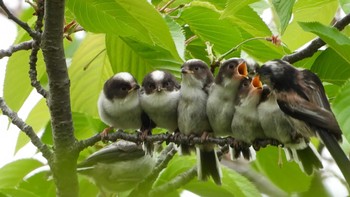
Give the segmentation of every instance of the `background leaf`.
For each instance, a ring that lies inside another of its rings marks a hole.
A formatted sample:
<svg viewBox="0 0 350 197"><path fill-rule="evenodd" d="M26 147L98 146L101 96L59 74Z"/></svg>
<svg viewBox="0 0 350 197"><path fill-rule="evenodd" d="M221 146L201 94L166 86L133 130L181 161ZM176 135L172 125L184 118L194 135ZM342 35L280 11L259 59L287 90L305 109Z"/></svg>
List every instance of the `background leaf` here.
<svg viewBox="0 0 350 197"><path fill-rule="evenodd" d="M279 20L279 31L282 36L289 23L292 15L292 11L295 1L296 0L272 0L272 4L277 15Z"/></svg>
<svg viewBox="0 0 350 197"><path fill-rule="evenodd" d="M336 29L335 28L326 26L321 24L317 22L312 22L308 23L299 23L302 28L306 31L309 31L316 34L325 42L332 48L345 60L349 63L350 63L350 58L349 54L350 48L350 39L346 36L344 35Z"/></svg>

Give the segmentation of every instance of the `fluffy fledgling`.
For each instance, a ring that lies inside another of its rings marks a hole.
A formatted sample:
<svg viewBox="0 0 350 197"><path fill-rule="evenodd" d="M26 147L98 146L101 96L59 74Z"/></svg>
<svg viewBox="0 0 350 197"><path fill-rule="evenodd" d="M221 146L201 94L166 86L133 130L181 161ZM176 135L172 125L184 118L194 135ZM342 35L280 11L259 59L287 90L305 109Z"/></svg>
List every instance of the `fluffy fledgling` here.
<svg viewBox="0 0 350 197"><path fill-rule="evenodd" d="M231 126L232 132L232 136L237 140L242 141L248 144L253 144L257 140L261 139L265 139L265 136L261 127L257 111L257 108L261 100L262 92L263 92L262 85L258 77L254 77L251 81L248 79L244 80L241 85L238 92L235 109Z"/></svg>
<svg viewBox="0 0 350 197"><path fill-rule="evenodd" d="M175 77L171 73L163 71L157 70L146 75L143 80L142 84L142 88L140 92L140 99L142 108L149 117L155 124L158 127L166 129L171 132L175 132L178 128L177 119L177 109L180 96L180 86Z"/></svg>
<svg viewBox="0 0 350 197"><path fill-rule="evenodd" d="M186 135L193 135L202 136L203 134L212 132L212 131L206 112L206 107L208 96L208 89L213 82L214 78L206 63L197 59L193 59L185 62L181 67L182 77L180 94L180 99L178 107L178 124L180 132ZM221 184L221 171L216 153L214 148L215 144L205 144L196 146L197 154L198 176L199 180L206 180L210 175L217 184ZM184 144L181 144L182 151L184 148Z"/></svg>
<svg viewBox="0 0 350 197"><path fill-rule="evenodd" d="M140 129L142 124L141 117L142 111L139 99L138 90L140 87L137 82L135 78L129 73L125 72L121 72L116 74L106 81L100 94L98 101L98 109L99 115L102 121L106 124L116 129Z"/></svg>
<svg viewBox="0 0 350 197"><path fill-rule="evenodd" d="M347 181L350 181L350 162L338 143L342 137L342 132L334 115L331 109L321 81L315 74L308 70L303 70L295 68L287 62L280 60L274 60L265 63L258 71L259 74L263 82L269 86L275 94L278 106L294 126L296 131L301 135L307 138L315 135L319 136L337 163L344 176ZM297 123L301 121L304 122L307 128L302 128L300 124Z"/></svg>
<svg viewBox="0 0 350 197"><path fill-rule="evenodd" d="M110 193L117 193L129 190L134 187L151 173L156 163L154 158L144 152L142 148L134 143L122 140L109 145L99 150L91 155L85 160L77 165L77 171L81 174L85 175L91 179L105 196Z"/></svg>
<svg viewBox="0 0 350 197"><path fill-rule="evenodd" d="M238 58L232 58L225 61L220 68L214 82L211 86L209 90L209 95L206 108L209 121L215 135L218 136L227 136L231 134L231 124L233 116L235 109L235 100L237 95L238 89L242 81L246 78L248 73L246 63L244 59Z"/></svg>

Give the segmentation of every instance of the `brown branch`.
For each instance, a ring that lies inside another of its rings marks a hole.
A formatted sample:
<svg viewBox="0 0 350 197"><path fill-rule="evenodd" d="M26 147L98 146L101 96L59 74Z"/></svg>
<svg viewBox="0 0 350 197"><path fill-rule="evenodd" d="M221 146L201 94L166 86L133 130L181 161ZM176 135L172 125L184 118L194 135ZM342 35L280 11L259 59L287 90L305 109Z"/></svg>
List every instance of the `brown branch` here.
<svg viewBox="0 0 350 197"><path fill-rule="evenodd" d="M313 40L312 40L310 44L305 48L304 49L294 53L284 56L282 59L290 63L294 63L303 59L313 56L318 50L320 48L326 44L321 38L317 38ZM344 29L350 22L350 13L343 18L334 24L333 27L334 27L340 31Z"/></svg>
<svg viewBox="0 0 350 197"><path fill-rule="evenodd" d="M40 49L41 40L41 36L43 24L44 10L44 0L38 0L37 3L36 7L36 11L37 19L35 25L35 30L41 35L34 39L34 42L32 46L32 52L31 50L29 65L30 65L29 74L31 84L36 90L36 91L40 94L45 98L49 97L48 96L48 92L42 87L40 83L37 79L37 68L36 70L37 62L37 54Z"/></svg>
<svg viewBox="0 0 350 197"><path fill-rule="evenodd" d="M48 78L49 90L47 101L51 117L51 122L53 141L55 149L53 162L50 166L56 186L56 196L78 196L79 190L78 178L76 172L76 163L79 153L75 147L76 140L74 134L70 98L70 81L64 52L63 41L63 30L65 6L65 0L45 0L44 29L42 35L41 46L46 66L46 70Z"/></svg>
<svg viewBox="0 0 350 197"><path fill-rule="evenodd" d="M21 27L34 39L40 37L36 31L32 30L28 24L22 21L12 14L6 6L3 1L4 0L0 0L0 6L7 15L8 19L12 20L13 21Z"/></svg>
<svg viewBox="0 0 350 197"><path fill-rule="evenodd" d="M36 134L31 126L26 124L18 115L18 114L10 109L7 105L2 97L0 97L0 108L3 114L7 116L11 119L11 122L24 132L30 139L34 146L36 146L42 153L45 158L50 162L52 157L52 152L46 144L44 144Z"/></svg>
<svg viewBox="0 0 350 197"><path fill-rule="evenodd" d="M237 145L247 146L241 143L243 142L238 142L234 138L230 137L223 138L219 137L214 137L210 136L204 140L200 137L190 137L183 135L178 136L167 133L151 135L152 136L141 137L138 133L133 134L127 133L121 130L117 130L119 131L114 132L103 138L103 140L110 141L114 142L120 139L137 143L148 142L164 142L169 143L171 142L179 145L184 143L187 144L198 144L213 143L222 146L230 145L228 146ZM90 146L92 146L97 142L102 140L100 133L96 135L84 140L79 141L76 148L80 151ZM271 139L265 139L263 140L257 140L254 144L254 149L258 149L262 147L266 147L267 145L276 146L284 145L279 142L275 140Z"/></svg>
<svg viewBox="0 0 350 197"><path fill-rule="evenodd" d="M177 151L176 150L173 144L169 144L162 152L157 161L156 166L153 170L151 174L144 180L138 184L136 188L129 194L129 197L134 196L143 196L150 191L151 188L154 182L157 178L162 170L166 168L171 159L173 158Z"/></svg>
<svg viewBox="0 0 350 197"><path fill-rule="evenodd" d="M32 48L32 45L34 41L32 40L28 41L26 41L19 44L13 45L8 48L9 49L3 50L5 49L0 50L0 59L2 59L4 57L9 57L14 53L21 50L28 50Z"/></svg>
<svg viewBox="0 0 350 197"><path fill-rule="evenodd" d="M185 185L189 182L195 177L197 176L197 167L195 166L180 174L173 179L168 182L167 183L155 188L149 192L149 196L165 196L170 192L174 191L179 188Z"/></svg>

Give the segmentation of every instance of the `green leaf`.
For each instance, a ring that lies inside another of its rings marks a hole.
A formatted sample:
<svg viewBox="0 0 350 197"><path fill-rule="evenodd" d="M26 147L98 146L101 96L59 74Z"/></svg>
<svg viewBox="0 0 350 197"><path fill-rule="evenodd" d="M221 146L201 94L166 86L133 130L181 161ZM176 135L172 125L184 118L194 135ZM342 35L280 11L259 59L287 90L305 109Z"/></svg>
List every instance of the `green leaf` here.
<svg viewBox="0 0 350 197"><path fill-rule="evenodd" d="M11 55L9 59L6 69L5 79L4 84L4 97L8 105L12 110L17 111L21 108L23 104L33 89L31 85L28 72L29 70L29 61L30 51L19 51ZM37 66L38 74L37 78L39 79L43 76L44 72L44 62L41 50L38 53L38 59Z"/></svg>
<svg viewBox="0 0 350 197"><path fill-rule="evenodd" d="M4 188L0 189L0 194L3 193L1 194L6 194L6 196L10 196L23 197L42 197L42 195L40 195L36 194L29 190L25 190L13 188Z"/></svg>
<svg viewBox="0 0 350 197"><path fill-rule="evenodd" d="M303 0L301 1L296 1L293 10L293 15L292 22L288 26L281 38L283 42L287 45L290 50L293 51L304 45L304 44L308 42L312 39L316 37L316 36L308 32L304 32L299 25L298 22L310 22L317 21L323 24L329 24L332 20L338 8L338 0L317 0L319 1L311 0Z"/></svg>
<svg viewBox="0 0 350 197"><path fill-rule="evenodd" d="M345 13L345 14L349 14L350 12L350 0L339 0L339 3L341 7Z"/></svg>
<svg viewBox="0 0 350 197"><path fill-rule="evenodd" d="M256 161L254 163L258 170L260 172L270 179L272 182L280 188L289 193L302 192L307 191L311 183L312 177L305 174L301 171L297 163L291 162L286 161L285 156L282 156L283 162L283 166L279 167L278 164L278 148L274 147L269 147L258 150ZM282 153L284 151L281 149Z"/></svg>
<svg viewBox="0 0 350 197"><path fill-rule="evenodd" d="M348 80L340 89L339 93L338 94L335 98L332 103L332 108L336 117L337 120L342 130L345 138L349 141L350 141L350 131L349 133L350 127L350 121L349 117L350 111L350 104L349 106L350 100L350 81Z"/></svg>
<svg viewBox="0 0 350 197"><path fill-rule="evenodd" d="M48 176L49 171L41 171L28 178L20 183L19 188L20 189L30 191L35 194L40 194L41 197L46 197L55 196L56 192L56 188L53 179L49 179Z"/></svg>
<svg viewBox="0 0 350 197"><path fill-rule="evenodd" d="M296 0L272 0L272 2L274 9L276 12L279 19L279 27L280 27L279 31L282 36L284 32L288 25L292 15L292 11L295 1Z"/></svg>
<svg viewBox="0 0 350 197"><path fill-rule="evenodd" d="M225 9L221 16L222 18L229 17L234 15L245 7L246 7L250 4L254 3L255 2L259 0L247 0L243 1L239 0L229 0Z"/></svg>
<svg viewBox="0 0 350 197"><path fill-rule="evenodd" d="M13 188L17 186L23 179L26 175L35 169L43 165L42 163L37 160L33 159L20 159L7 164L1 168L0 169L0 188Z"/></svg>
<svg viewBox="0 0 350 197"><path fill-rule="evenodd" d="M316 34L317 35L332 48L345 60L349 63L350 63L350 58L349 54L350 48L350 39L346 36L333 27L329 27L321 24L322 23L314 22L305 23L299 22L300 26L306 31L308 31Z"/></svg>
<svg viewBox="0 0 350 197"><path fill-rule="evenodd" d="M327 82L332 83L338 85L343 85L346 80L350 78L350 63L346 61L340 56L336 53L336 51L331 48L327 48L326 50L321 53L315 61L311 68L311 70L317 74L323 82Z"/></svg>
<svg viewBox="0 0 350 197"><path fill-rule="evenodd" d="M73 57L71 66L69 68L69 74L71 78L71 99L72 111L77 112L85 113L97 118L98 117L97 106L97 100L104 83L107 79L113 75L113 72L109 63L105 47L105 36L101 34L88 34L81 44L77 51L75 53Z"/></svg>
<svg viewBox="0 0 350 197"><path fill-rule="evenodd" d="M179 75L180 67L182 62L175 59L169 52L158 46L153 46L146 43L141 43L130 39L124 38L120 39L119 37L113 35L107 34L106 37L106 44L108 56L114 73L125 71L130 72L137 79L140 84L144 76L149 72L155 69L163 69L171 71L178 71L173 74Z"/></svg>
<svg viewBox="0 0 350 197"><path fill-rule="evenodd" d="M312 57L302 59L302 60L295 62L297 63L292 64L297 67L302 68L308 69L310 70L313 65L315 61L319 56L322 52L323 51L317 51Z"/></svg>
<svg viewBox="0 0 350 197"><path fill-rule="evenodd" d="M181 26L177 23L170 17L169 16L165 16L164 18L168 26L173 39L176 46L177 52L182 60L184 60L185 46L185 38L183 30Z"/></svg>
<svg viewBox="0 0 350 197"><path fill-rule="evenodd" d="M88 31L99 33L108 33L139 40L140 41L145 42L151 45L157 45L169 51L173 56L177 56L177 52L173 41L170 34L169 29L162 17L153 6L144 0L135 1L121 0L116 1L112 0L101 1L97 0L68 0L67 3L68 8L75 14L79 23Z"/></svg>
<svg viewBox="0 0 350 197"><path fill-rule="evenodd" d="M90 137L102 131L106 126L99 118L93 117L87 114L77 112L73 112L72 115L73 119L73 123L75 131L75 137L78 139L85 139Z"/></svg>
<svg viewBox="0 0 350 197"><path fill-rule="evenodd" d="M50 118L50 114L48 108L46 104L46 99L41 99L35 106L29 114L25 122L29 125L31 125L31 126L36 133L40 132L47 124ZM29 137L23 132L20 132L18 136L18 137L15 150L16 152L20 149L30 141Z"/></svg>
<svg viewBox="0 0 350 197"><path fill-rule="evenodd" d="M208 6L205 4L193 4L188 8L184 9L181 15L181 19L184 20L191 30L194 33L204 42L208 41L212 44L214 44L214 51L221 55L242 41L241 35L238 28L234 27L230 21L226 19L220 20L220 13L212 7Z"/></svg>

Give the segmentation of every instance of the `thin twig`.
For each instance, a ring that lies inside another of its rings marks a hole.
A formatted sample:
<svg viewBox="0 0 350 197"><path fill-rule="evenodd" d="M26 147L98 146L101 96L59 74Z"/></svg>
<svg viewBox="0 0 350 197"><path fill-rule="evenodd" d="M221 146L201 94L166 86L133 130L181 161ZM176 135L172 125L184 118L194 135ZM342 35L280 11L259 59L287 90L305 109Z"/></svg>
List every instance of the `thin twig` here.
<svg viewBox="0 0 350 197"><path fill-rule="evenodd" d="M312 40L310 44L305 48L304 49L297 52L293 53L289 55L284 56L282 59L290 63L294 63L303 59L313 56L318 50L320 48L326 44L321 38L317 38L313 40ZM344 29L350 22L350 13L343 18L334 24L333 28L334 27L340 31Z"/></svg>
<svg viewBox="0 0 350 197"><path fill-rule="evenodd" d="M159 9L159 12L164 12L164 11L168 6L174 2L175 2L175 0L171 0L167 2L163 7Z"/></svg>
<svg viewBox="0 0 350 197"><path fill-rule="evenodd" d="M8 116L11 120L11 122L24 132L31 140L31 141L42 153L45 158L50 162L52 155L52 151L50 150L46 144L44 144L36 134L31 126L26 124L20 117L18 117L17 113L11 110L7 105L2 97L0 97L0 108L4 115Z"/></svg>
<svg viewBox="0 0 350 197"><path fill-rule="evenodd" d="M162 152L157 161L156 166L153 170L151 174L144 180L140 183L138 185L129 195L129 197L136 196L143 196L150 191L154 182L157 178L162 170L166 168L171 159L173 158L177 151L176 150L173 144L169 144Z"/></svg>
<svg viewBox="0 0 350 197"><path fill-rule="evenodd" d="M34 37L34 42L32 46L32 52L31 50L29 65L30 65L29 74L31 84L36 90L36 91L40 94L45 98L49 97L48 96L48 91L43 88L37 78L37 68L36 70L37 62L37 56L39 49L40 51L41 37L42 29L43 25L44 7L44 1L42 0L38 0L37 3L36 7L37 7L36 11L37 19L35 27L35 30L41 35L35 38Z"/></svg>
<svg viewBox="0 0 350 197"><path fill-rule="evenodd" d="M197 166L195 166L180 174L173 179L166 183L158 187L157 187L149 192L149 196L164 196L170 192L174 191L179 188L185 185L189 182L195 177L197 176Z"/></svg>
<svg viewBox="0 0 350 197"><path fill-rule="evenodd" d="M30 36L34 39L40 37L37 33L36 31L32 30L28 24L22 21L12 14L6 6L3 1L4 0L0 0L0 6L4 11L7 15L8 18L13 21L21 27L26 31L27 31Z"/></svg>
<svg viewBox="0 0 350 197"><path fill-rule="evenodd" d="M8 48L9 49L4 50L0 50L0 59L2 59L4 57L9 57L14 53L21 50L28 50L32 48L32 45L34 41L32 40L28 41L26 41L19 44L13 45Z"/></svg>

